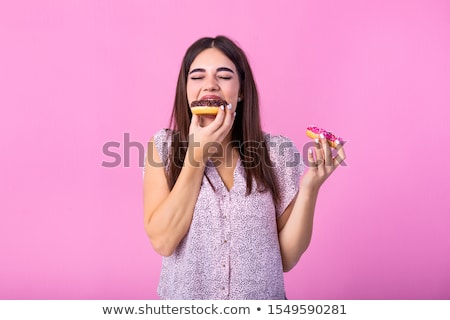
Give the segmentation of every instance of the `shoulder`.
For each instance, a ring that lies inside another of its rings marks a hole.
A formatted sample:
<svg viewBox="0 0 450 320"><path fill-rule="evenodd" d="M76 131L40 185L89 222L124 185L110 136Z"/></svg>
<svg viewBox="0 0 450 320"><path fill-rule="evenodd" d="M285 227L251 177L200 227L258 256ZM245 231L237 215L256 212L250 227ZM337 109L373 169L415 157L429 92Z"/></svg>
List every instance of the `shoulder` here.
<svg viewBox="0 0 450 320"><path fill-rule="evenodd" d="M293 140L286 136L282 135L276 135L265 133L264 135L265 139L272 163L272 167L275 174L280 192L280 200L276 207L277 218L283 214L298 192L300 177L302 175L304 168L302 157Z"/></svg>
<svg viewBox="0 0 450 320"><path fill-rule="evenodd" d="M277 154L283 151L298 152L298 150L293 140L286 136L282 135L276 135L268 133L264 133L264 138L269 151L272 155L273 153Z"/></svg>
<svg viewBox="0 0 450 320"><path fill-rule="evenodd" d="M172 139L173 132L172 130L167 128L163 128L158 131L153 135L153 141L154 139L155 143L160 142L164 142L168 141Z"/></svg>
<svg viewBox="0 0 450 320"><path fill-rule="evenodd" d="M264 132L264 138L266 142L269 141L275 143L283 143L288 142L293 143L292 139L284 135L279 134L275 134Z"/></svg>
<svg viewBox="0 0 450 320"><path fill-rule="evenodd" d="M302 156L292 139L286 136L282 135L276 135L265 133L264 135L266 144L269 151L270 158L273 163L276 172L281 171L297 170L299 174L301 174L304 166Z"/></svg>
<svg viewBox="0 0 450 320"><path fill-rule="evenodd" d="M148 151L150 152L156 148L158 154L163 163L167 164L170 146L172 142L173 130L165 128L163 128L155 133L148 146Z"/></svg>

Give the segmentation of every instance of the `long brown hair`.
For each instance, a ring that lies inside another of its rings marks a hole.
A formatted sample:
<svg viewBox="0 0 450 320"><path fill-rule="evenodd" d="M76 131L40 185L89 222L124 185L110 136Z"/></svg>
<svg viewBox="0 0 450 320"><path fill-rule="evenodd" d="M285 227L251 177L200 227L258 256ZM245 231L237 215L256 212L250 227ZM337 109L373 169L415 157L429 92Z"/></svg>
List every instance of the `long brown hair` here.
<svg viewBox="0 0 450 320"><path fill-rule="evenodd" d="M199 53L208 48L217 48L230 59L236 67L240 84L240 92L244 99L238 103L236 109L236 115L232 129L231 144L239 150L240 159L246 173L246 195L251 194L253 178L259 192L270 191L275 204L279 203L280 195L278 185L261 126L258 94L250 65L244 52L231 40L224 36L218 36L214 38L208 37L202 38L193 43L187 50L183 59L178 79L174 104L170 122L170 126L174 132L169 160L168 181L171 190L174 186L181 171L186 154L189 138L189 130L192 114L188 104L186 87L189 69L192 63Z"/></svg>

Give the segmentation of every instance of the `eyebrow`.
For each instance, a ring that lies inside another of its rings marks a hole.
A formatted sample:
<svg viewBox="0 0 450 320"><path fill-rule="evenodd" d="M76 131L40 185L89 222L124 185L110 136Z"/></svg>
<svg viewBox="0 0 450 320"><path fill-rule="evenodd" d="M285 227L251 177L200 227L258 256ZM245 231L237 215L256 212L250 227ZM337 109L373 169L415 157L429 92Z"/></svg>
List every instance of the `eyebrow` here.
<svg viewBox="0 0 450 320"><path fill-rule="evenodd" d="M223 71L230 72L234 74L234 71L231 69L227 67L221 67L216 69L217 72ZM191 74L195 72L206 72L206 70L202 68L197 68L192 70L188 73Z"/></svg>

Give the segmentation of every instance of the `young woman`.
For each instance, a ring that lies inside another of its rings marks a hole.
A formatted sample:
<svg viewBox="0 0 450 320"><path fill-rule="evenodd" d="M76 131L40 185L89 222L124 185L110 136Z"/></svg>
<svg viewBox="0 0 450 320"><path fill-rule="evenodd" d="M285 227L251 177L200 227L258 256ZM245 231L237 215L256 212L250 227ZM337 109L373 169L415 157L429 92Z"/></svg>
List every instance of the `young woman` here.
<svg viewBox="0 0 450 320"><path fill-rule="evenodd" d="M163 258L158 294L163 299L285 299L283 273L293 268L310 243L315 205L320 187L345 157L344 149L340 145L335 159L325 138L320 139L308 155L309 168L300 180L304 166L298 151L291 140L283 136L265 134L261 129L258 95L252 72L245 54L234 42L223 36L199 39L189 47L184 57L179 75L171 121L171 129L162 129L150 140L144 174L144 220L146 231L154 248ZM221 108L216 116L199 116L191 112L190 106L194 100L221 99L229 103Z"/></svg>

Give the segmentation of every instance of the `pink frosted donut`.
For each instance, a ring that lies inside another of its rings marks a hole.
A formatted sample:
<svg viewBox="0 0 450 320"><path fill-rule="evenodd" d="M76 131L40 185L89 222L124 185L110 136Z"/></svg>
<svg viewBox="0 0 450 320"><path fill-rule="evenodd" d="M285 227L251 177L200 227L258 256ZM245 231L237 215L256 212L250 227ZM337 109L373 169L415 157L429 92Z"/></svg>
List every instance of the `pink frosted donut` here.
<svg viewBox="0 0 450 320"><path fill-rule="evenodd" d="M319 128L315 126L308 126L306 130L306 135L311 138L313 139L320 138L320 134L323 134L327 140L328 144L333 148L336 148L338 144L343 144L343 139L334 135L332 132Z"/></svg>

